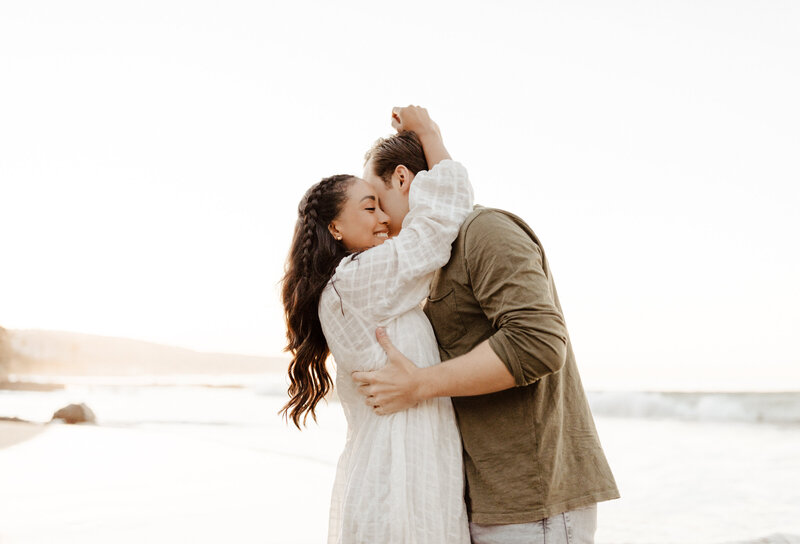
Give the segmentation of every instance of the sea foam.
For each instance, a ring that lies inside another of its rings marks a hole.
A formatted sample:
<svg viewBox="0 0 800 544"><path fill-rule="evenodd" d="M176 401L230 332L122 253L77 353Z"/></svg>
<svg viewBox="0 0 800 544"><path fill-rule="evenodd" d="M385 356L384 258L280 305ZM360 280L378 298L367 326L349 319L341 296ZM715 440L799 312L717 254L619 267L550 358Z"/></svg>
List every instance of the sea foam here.
<svg viewBox="0 0 800 544"><path fill-rule="evenodd" d="M697 421L721 421L759 423L800 424L800 392L743 392L737 393L719 392L625 392L593 391L588 393L590 405L594 414L613 417L640 418L675 419Z"/></svg>

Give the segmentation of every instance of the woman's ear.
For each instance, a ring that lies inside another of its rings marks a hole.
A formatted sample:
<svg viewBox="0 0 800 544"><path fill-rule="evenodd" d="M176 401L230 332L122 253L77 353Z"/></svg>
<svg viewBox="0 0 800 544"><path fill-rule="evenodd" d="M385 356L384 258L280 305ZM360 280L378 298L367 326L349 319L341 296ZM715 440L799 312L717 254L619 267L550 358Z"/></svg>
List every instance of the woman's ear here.
<svg viewBox="0 0 800 544"><path fill-rule="evenodd" d="M336 240L341 240L342 236L338 229L334 223L335 222L331 222L328 226L329 231Z"/></svg>

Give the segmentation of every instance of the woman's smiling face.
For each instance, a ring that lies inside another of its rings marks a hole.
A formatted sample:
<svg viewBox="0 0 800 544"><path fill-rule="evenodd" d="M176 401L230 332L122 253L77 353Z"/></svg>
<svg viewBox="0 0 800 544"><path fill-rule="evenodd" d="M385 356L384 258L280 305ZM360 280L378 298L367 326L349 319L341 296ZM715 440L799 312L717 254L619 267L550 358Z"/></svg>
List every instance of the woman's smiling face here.
<svg viewBox="0 0 800 544"><path fill-rule="evenodd" d="M347 200L342 207L341 212L328 226L329 230L334 237L342 242L346 249L352 252L359 251L382 244L388 238L390 217L380 208L377 194L370 184L361 179L356 178L347 191Z"/></svg>

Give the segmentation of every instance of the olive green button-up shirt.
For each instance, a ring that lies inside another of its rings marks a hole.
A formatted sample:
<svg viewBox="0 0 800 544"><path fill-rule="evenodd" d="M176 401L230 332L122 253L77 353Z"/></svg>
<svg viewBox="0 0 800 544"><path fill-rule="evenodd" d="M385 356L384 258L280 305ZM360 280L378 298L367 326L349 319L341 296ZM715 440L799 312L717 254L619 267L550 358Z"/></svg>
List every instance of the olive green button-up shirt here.
<svg viewBox="0 0 800 544"><path fill-rule="evenodd" d="M553 279L541 244L526 222L506 211L477 207L462 225L448 264L435 275L425 309L437 337L442 361L464 354L486 339L514 377L517 387L489 395L452 398L462 438L467 487L466 497L470 520L480 524L506 524L532 522L590 504L620 497L616 484L603 452L579 375Z"/></svg>

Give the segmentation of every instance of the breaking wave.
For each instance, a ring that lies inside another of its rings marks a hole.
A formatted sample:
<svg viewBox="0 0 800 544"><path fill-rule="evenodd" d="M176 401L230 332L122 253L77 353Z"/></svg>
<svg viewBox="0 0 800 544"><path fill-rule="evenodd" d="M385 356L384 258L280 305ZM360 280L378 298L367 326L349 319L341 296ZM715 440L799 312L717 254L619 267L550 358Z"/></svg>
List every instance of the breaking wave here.
<svg viewBox="0 0 800 544"><path fill-rule="evenodd" d="M757 423L800 424L800 392L743 392L739 393L719 392L619 392L596 391L587 393L592 410L595 415L616 417L689 420L700 421L723 421Z"/></svg>

